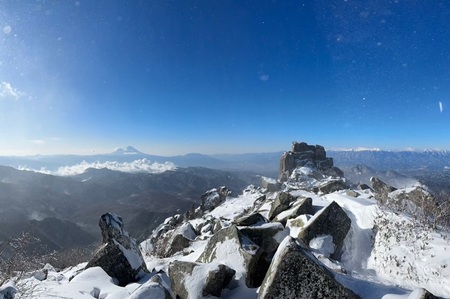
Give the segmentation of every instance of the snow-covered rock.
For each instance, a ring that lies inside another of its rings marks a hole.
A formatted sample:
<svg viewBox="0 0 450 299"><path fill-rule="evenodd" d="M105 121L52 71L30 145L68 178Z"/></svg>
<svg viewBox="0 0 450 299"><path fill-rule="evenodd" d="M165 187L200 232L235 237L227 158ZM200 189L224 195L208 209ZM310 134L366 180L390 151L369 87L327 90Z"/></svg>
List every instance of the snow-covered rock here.
<svg viewBox="0 0 450 299"><path fill-rule="evenodd" d="M100 217L99 224L102 232L103 240L103 244L95 253L93 257L86 266L86 268L96 267L100 267L110 276L117 279L119 285L123 286L135 281L145 275L148 271L142 255L135 239L130 236L123 228L123 222L121 217L113 213L106 213Z"/></svg>
<svg viewBox="0 0 450 299"><path fill-rule="evenodd" d="M209 263L216 261L224 264L235 270L237 279L244 278L247 286L250 287L257 287L258 281L255 277L259 274L257 268L259 259L263 251L258 245L242 234L236 226L232 225L217 232L209 241L201 256L199 257L198 262Z"/></svg>
<svg viewBox="0 0 450 299"><path fill-rule="evenodd" d="M236 272L236 271L225 265L217 263L205 264L181 261L175 261L169 264L169 273L172 289L177 298L183 299L204 298L202 297L213 296L220 297L223 289L227 287Z"/></svg>
<svg viewBox="0 0 450 299"><path fill-rule="evenodd" d="M294 239L288 236L281 243L274 257L264 280L258 294L258 299L274 299L283 298L287 299L308 298L359 298L356 294L339 283L334 277L333 273L317 260L307 249Z"/></svg>
<svg viewBox="0 0 450 299"><path fill-rule="evenodd" d="M335 245L335 249L331 255L333 259L337 260L339 259L344 240L351 226L351 220L343 209L334 201L321 211L316 214L308 223L300 233L299 236L307 245L313 239L319 236L326 235L330 235L332 238Z"/></svg>

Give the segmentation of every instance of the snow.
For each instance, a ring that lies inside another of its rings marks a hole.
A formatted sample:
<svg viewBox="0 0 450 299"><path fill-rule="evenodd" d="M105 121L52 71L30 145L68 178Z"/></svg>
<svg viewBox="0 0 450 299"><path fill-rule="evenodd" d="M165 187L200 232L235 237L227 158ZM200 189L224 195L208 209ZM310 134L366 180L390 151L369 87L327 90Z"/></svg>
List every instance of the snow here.
<svg viewBox="0 0 450 299"><path fill-rule="evenodd" d="M322 235L312 239L309 243L309 247L315 251L313 252L317 252L324 255L324 256L329 257L335 251L335 247L336 247L333 241L333 237L330 235Z"/></svg>
<svg viewBox="0 0 450 299"><path fill-rule="evenodd" d="M263 229L271 228L280 230L274 238L281 243L271 263L278 263L280 254L286 246L290 236L296 238L300 231L320 214L320 210L334 201L342 207L351 220L351 227L343 246L341 259L338 263L328 258L334 250L335 245L331 235L318 236L309 242L309 246L317 258L334 273L337 280L365 299L418 299L425 288L435 295L450 298L450 234L440 229L433 230L419 222L415 218L380 207L370 193L361 192L357 198L347 195L345 190L323 195L304 190L289 190L294 197L310 197L313 201L314 216L304 215L288 220L285 228L279 223L269 223L254 227ZM95 267L83 270L85 263L59 272L48 266L48 278L42 281L38 271L23 276L17 285L17 289L32 292L32 298L70 298L74 299L95 298L106 299L156 297L163 291L159 284L149 280L154 273L146 275L141 281L124 287L118 286L101 268ZM178 227L177 231L193 241L185 251L190 254L179 254L166 258L158 258L150 255L143 257L148 269L162 270L167 273L168 264L175 260L195 262L200 257L212 235L210 229L216 220L224 227L229 226L238 217L257 211L266 216L273 202L269 199L261 206L255 205L255 201L262 196L261 192L254 188L246 191L239 197L229 197L215 209L203 215L202 219L193 219L188 222L196 229L203 225L201 236L196 236L187 222ZM257 296L256 289L250 289L245 286L245 254L255 254L258 250L258 246L244 236L241 241L226 239L217 245L214 255L214 261L196 268L186 283L192 298L200 298L200 287L205 279L205 269L215 268L220 262L237 271L231 288L223 290L222 299L253 298ZM137 254L122 248L133 267L141 266L142 260ZM148 240L141 243L141 248L148 252L151 245ZM407 192L415 188L409 187L395 192ZM13 284L3 285L0 291L6 287L15 288ZM275 199L276 193L270 193L267 198ZM15 298L26 298L25 294L18 294ZM165 221L167 225L174 218L169 218ZM287 211L282 216L289 216Z"/></svg>

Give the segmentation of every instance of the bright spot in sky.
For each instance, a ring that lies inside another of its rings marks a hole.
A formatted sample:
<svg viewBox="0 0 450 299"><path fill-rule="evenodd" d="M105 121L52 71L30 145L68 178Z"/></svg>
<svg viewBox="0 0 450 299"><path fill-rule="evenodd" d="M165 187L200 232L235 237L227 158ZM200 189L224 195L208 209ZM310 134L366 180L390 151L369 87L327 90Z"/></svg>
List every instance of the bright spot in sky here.
<svg viewBox="0 0 450 299"><path fill-rule="evenodd" d="M441 101L439 101L439 106L441 114L443 111L443 105Z"/></svg>
<svg viewBox="0 0 450 299"><path fill-rule="evenodd" d="M8 25L3 28L3 32L6 34L10 34L12 30L11 26Z"/></svg>

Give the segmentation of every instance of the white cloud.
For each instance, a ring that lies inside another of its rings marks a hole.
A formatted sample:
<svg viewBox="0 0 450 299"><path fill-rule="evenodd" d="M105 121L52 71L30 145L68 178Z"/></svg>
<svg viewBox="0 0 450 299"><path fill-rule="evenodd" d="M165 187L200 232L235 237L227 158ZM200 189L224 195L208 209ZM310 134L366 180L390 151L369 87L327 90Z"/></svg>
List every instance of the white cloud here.
<svg viewBox="0 0 450 299"><path fill-rule="evenodd" d="M443 111L443 104L440 100L439 102L439 107L441 114Z"/></svg>
<svg viewBox="0 0 450 299"><path fill-rule="evenodd" d="M89 163L85 161L79 164L68 166L61 167L56 171L50 171L44 168L39 170L30 169L25 167L19 167L20 170L26 170L61 176L68 176L75 175L83 173L86 169L90 168L101 169L106 168L111 170L132 173L161 173L170 170L176 170L176 166L173 162L168 162L162 163L152 162L144 158L130 162L121 162L113 161L99 162Z"/></svg>
<svg viewBox="0 0 450 299"><path fill-rule="evenodd" d="M6 82L1 82L0 85L0 98L11 98L15 100L17 100L22 97L26 95L27 94L13 87L10 83Z"/></svg>

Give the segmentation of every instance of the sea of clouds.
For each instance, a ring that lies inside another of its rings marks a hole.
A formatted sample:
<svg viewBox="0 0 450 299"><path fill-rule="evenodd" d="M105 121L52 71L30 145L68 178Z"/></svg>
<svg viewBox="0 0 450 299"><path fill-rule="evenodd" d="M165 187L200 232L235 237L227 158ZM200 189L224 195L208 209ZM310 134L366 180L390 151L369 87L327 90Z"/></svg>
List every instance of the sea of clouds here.
<svg viewBox="0 0 450 299"><path fill-rule="evenodd" d="M71 176L80 174L84 172L89 168L102 169L106 168L111 170L132 173L161 173L170 170L174 170L177 168L175 164L171 162L167 162L163 163L152 162L144 158L145 159L140 159L130 162L119 162L115 161L97 162L90 163L85 161L75 165L59 167L56 171L49 170L45 168L42 168L38 170L29 168L22 166L18 167L19 170L25 170L38 172L46 174L56 175L61 176Z"/></svg>

